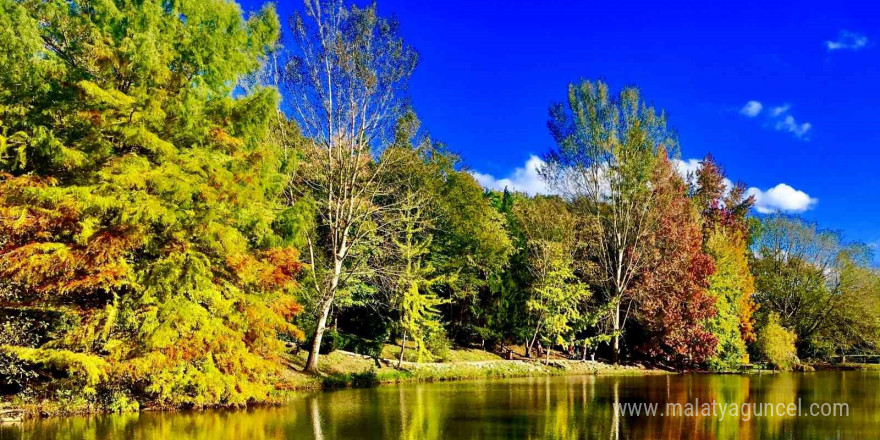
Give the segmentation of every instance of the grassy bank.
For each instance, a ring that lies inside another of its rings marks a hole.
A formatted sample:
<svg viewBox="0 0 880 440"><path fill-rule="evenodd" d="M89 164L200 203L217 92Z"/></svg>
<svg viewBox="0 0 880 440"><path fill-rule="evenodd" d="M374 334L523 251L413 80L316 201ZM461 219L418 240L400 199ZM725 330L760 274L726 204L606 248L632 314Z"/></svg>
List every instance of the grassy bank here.
<svg viewBox="0 0 880 440"><path fill-rule="evenodd" d="M370 357L342 351L335 351L320 358L319 367L322 372L321 376L306 375L298 371L290 371L289 376L291 389L305 389L328 388L351 386L369 386L383 384L403 383L541 376L598 374L613 375L665 374L659 370L649 370L639 366L617 366L598 362L551 359L549 364L536 360L504 360L494 354L478 350L451 350L450 359L480 359L474 360L422 363L405 361L398 366L397 360L386 358L377 360ZM301 354L294 359L294 365L301 366L305 364L305 354Z"/></svg>

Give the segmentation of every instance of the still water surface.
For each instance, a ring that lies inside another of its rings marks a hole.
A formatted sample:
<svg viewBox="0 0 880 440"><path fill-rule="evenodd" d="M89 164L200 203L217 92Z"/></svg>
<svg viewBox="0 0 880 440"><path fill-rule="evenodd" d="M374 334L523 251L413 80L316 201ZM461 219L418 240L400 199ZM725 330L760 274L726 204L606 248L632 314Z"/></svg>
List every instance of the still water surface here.
<svg viewBox="0 0 880 440"><path fill-rule="evenodd" d="M136 414L54 419L0 427L0 439L208 439L425 439L594 438L615 439L690 438L706 439L767 438L880 439L880 372L819 372L798 374L730 375L701 374L629 377L596 376L533 378L387 386L370 389L351 389L300 395L287 406L246 410ZM799 404L802 412L808 412L813 403L847 403L849 416L771 415L731 417L728 412L722 420L718 405L752 403ZM709 401L716 405L715 415L659 417L668 403L694 404L699 399L700 406ZM627 416L616 403L640 403L659 403L658 416Z"/></svg>

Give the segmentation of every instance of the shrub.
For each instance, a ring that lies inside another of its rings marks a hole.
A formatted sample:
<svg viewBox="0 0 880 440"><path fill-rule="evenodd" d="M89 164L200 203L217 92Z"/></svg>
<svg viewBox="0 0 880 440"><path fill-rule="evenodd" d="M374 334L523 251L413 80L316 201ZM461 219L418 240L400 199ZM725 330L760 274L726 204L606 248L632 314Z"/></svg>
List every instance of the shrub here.
<svg viewBox="0 0 880 440"><path fill-rule="evenodd" d="M320 354L328 354L342 347L345 343L345 339L340 333L333 329L329 329L325 331L325 332L321 341Z"/></svg>
<svg viewBox="0 0 880 440"><path fill-rule="evenodd" d="M381 335L376 339L367 339L354 335L340 333L340 341L337 348L349 351L358 354L366 355L375 358L380 357L384 346L388 337L387 333Z"/></svg>
<svg viewBox="0 0 880 440"><path fill-rule="evenodd" d="M789 370L798 363L797 353L795 343L797 338L796 334L779 324L779 320L777 314L771 314L766 325L760 331L758 337L758 342L759 350L766 360L776 368L782 370Z"/></svg>
<svg viewBox="0 0 880 440"><path fill-rule="evenodd" d="M445 332L441 330L442 331L431 332L426 339L425 343L428 350L436 357L443 361L450 361L450 344Z"/></svg>
<svg viewBox="0 0 880 440"><path fill-rule="evenodd" d="M379 381L375 369L371 369L360 373L353 373L352 376L351 383L353 387L363 388L372 387L378 385Z"/></svg>

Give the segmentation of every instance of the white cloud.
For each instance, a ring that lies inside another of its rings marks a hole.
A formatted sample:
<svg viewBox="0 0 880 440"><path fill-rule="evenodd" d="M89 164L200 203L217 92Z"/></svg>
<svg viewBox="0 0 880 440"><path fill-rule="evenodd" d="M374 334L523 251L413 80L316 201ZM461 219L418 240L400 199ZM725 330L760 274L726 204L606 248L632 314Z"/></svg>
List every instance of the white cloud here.
<svg viewBox="0 0 880 440"><path fill-rule="evenodd" d="M471 171L472 175L482 187L489 189L517 191L527 193L531 195L540 194L555 194L537 172L545 163L539 156L531 155L522 167L515 168L507 177L497 178L490 174L481 173L477 171ZM746 196L755 196L755 209L760 213L766 214L779 211L787 213L799 213L811 209L818 203L817 199L782 182L766 191L756 187L747 188ZM693 158L685 160L675 159L674 165L679 174L685 178L689 175L693 177L700 166L702 160ZM724 184L728 192L733 186L733 182L725 177Z"/></svg>
<svg viewBox="0 0 880 440"><path fill-rule="evenodd" d="M755 196L755 209L760 213L766 214L780 211L788 213L800 213L812 208L819 201L804 192L793 188L785 183L781 183L765 191L755 187L748 188L745 196ZM701 164L701 159L689 159L685 160L675 159L674 164L679 174L686 179L695 175ZM726 177L723 182L727 192L733 188L733 182Z"/></svg>
<svg viewBox="0 0 880 440"><path fill-rule="evenodd" d="M790 104L783 104L785 105L774 107L771 112L771 113L773 117L777 117L785 113L787 113L790 108Z"/></svg>
<svg viewBox="0 0 880 440"><path fill-rule="evenodd" d="M868 38L864 35L845 30L841 30L836 41L825 41L826 48L830 51L841 50L858 50L868 46Z"/></svg>
<svg viewBox="0 0 880 440"><path fill-rule="evenodd" d="M748 189L746 194L755 197L755 209L760 213L766 214L779 211L789 213L800 213L812 208L819 201L802 191L796 189L784 183L781 183L765 191L754 187Z"/></svg>
<svg viewBox="0 0 880 440"><path fill-rule="evenodd" d="M744 105L740 111L740 113L748 117L754 117L758 115L762 111L763 107L762 102L752 100L748 102Z"/></svg>
<svg viewBox="0 0 880 440"><path fill-rule="evenodd" d="M769 126L778 131L783 131L791 133L795 137L802 140L809 140L807 135L812 126L809 122L799 123L789 112L791 105L786 103L781 105L770 108L766 113L769 122ZM740 114L750 118L756 117L763 109L763 105L758 101L750 101L740 110Z"/></svg>
<svg viewBox="0 0 880 440"><path fill-rule="evenodd" d="M546 163L542 159L534 155L530 155L524 166L515 168L509 176L502 178L497 178L490 174L486 174L475 171L470 172L480 185L487 189L504 190L505 186L509 191L524 192L531 195L540 194L549 194L553 193L545 182L538 173L538 169Z"/></svg>
<svg viewBox="0 0 880 440"><path fill-rule="evenodd" d="M701 160L697 159L687 159L689 160L674 159L673 163L678 173L684 178L686 178L690 175L695 175L697 170L701 167Z"/></svg>
<svg viewBox="0 0 880 440"><path fill-rule="evenodd" d="M776 129L790 132L797 138L806 140L806 135L811 127L811 123L797 123L795 119L790 115L786 115L782 120L777 122L775 126Z"/></svg>

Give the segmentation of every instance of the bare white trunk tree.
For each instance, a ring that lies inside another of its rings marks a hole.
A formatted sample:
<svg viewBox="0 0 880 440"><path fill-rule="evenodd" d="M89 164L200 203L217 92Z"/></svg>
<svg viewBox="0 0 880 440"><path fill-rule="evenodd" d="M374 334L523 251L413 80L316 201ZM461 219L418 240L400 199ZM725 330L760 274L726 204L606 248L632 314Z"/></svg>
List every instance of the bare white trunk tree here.
<svg viewBox="0 0 880 440"><path fill-rule="evenodd" d="M378 17L375 4L365 8L348 7L340 0L305 0L305 15L295 13L290 22L295 44L283 72L283 92L290 112L308 139L301 162L290 182L290 201L308 197L316 208L315 232L309 236L307 261L310 267L310 288L314 298L316 323L305 371L318 372L318 351L336 295L363 262L357 250L363 241L381 228L380 213L384 208L380 202L385 190L381 177L387 166L379 157L406 105L405 94L408 80L416 65L418 56L400 37L397 22Z"/></svg>
<svg viewBox="0 0 880 440"><path fill-rule="evenodd" d="M640 255L651 227L651 196L650 180L658 147L673 151L676 146L675 134L666 129L666 117L643 103L636 88L626 88L617 96L611 96L605 83L584 81L570 86L567 106L560 104L551 107L549 127L558 146L547 155L546 164L540 172L552 186L583 209L585 215L593 216L598 229L596 257L603 275L605 301L611 311L608 317L613 336L613 361L618 362L621 335L632 306L632 285L641 267Z"/></svg>

